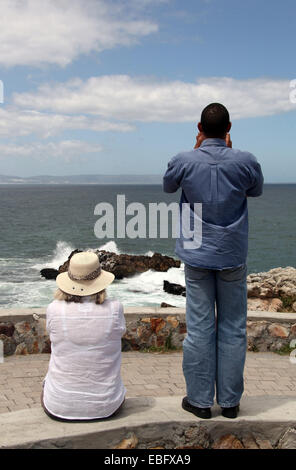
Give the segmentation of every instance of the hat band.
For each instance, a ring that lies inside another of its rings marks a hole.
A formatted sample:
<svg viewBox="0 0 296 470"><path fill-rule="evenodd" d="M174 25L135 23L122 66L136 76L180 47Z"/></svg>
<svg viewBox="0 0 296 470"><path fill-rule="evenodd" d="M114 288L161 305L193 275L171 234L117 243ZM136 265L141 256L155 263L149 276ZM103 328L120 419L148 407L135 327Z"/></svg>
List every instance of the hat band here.
<svg viewBox="0 0 296 470"><path fill-rule="evenodd" d="M69 269L68 271L68 277L73 281L88 281L96 279L101 273L101 267L99 266L96 270L88 274L83 276L73 275Z"/></svg>

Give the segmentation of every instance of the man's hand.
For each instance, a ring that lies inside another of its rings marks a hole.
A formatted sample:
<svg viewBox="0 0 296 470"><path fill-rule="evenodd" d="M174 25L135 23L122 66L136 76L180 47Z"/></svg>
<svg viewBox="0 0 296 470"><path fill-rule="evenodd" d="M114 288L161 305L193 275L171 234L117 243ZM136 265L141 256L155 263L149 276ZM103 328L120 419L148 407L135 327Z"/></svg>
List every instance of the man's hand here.
<svg viewBox="0 0 296 470"><path fill-rule="evenodd" d="M206 139L205 135L201 132L200 131L196 137L196 143L194 149L195 149L199 148L202 142ZM227 133L226 136L225 140L226 144L227 147L232 148L232 144L231 137L229 133Z"/></svg>
<svg viewBox="0 0 296 470"><path fill-rule="evenodd" d="M229 133L227 133L226 136L225 143L226 141L226 146L230 148L232 148L232 143L231 138Z"/></svg>
<svg viewBox="0 0 296 470"><path fill-rule="evenodd" d="M201 144L206 137L205 136L202 132L199 132L197 136L196 137L196 143L194 149L195 149L199 148Z"/></svg>

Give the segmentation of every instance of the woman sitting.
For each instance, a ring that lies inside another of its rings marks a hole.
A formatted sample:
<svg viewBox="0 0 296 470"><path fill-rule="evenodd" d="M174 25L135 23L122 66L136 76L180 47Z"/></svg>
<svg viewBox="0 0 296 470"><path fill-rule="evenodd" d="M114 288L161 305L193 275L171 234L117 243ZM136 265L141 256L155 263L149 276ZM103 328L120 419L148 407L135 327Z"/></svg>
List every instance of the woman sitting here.
<svg viewBox="0 0 296 470"><path fill-rule="evenodd" d="M114 281L114 275L101 269L98 256L92 251L74 254L70 259L68 271L58 275L56 281L59 288L56 292L54 301L48 306L46 316L46 323L51 343L51 355L48 371L43 383L42 404L45 411L50 417L60 420L92 420L110 417L119 411L124 401L126 390L122 382L120 373L121 363L121 338L125 331L125 322L122 305L119 301L106 299L105 288Z"/></svg>

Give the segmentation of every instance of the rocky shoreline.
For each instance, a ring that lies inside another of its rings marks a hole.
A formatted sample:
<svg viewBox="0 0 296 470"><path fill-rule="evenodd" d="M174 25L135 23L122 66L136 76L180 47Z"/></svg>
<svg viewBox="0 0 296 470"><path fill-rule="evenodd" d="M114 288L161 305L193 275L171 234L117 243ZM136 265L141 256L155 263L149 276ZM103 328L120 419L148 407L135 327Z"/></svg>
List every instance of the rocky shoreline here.
<svg viewBox="0 0 296 470"><path fill-rule="evenodd" d="M247 276L248 297L248 309L255 311L286 312L296 312L296 268L288 266L284 268L280 267L272 269L266 272L252 273ZM171 267L180 268L181 262L171 257L155 253L151 256L141 255L117 254L103 250L95 250L99 257L102 268L114 274L116 279L121 279L150 270L154 270L160 272L167 272ZM69 261L74 254L83 251L78 249L73 251L65 262L57 269L44 268L39 273L47 279L56 279L57 275L68 270ZM186 296L186 290L185 286L165 280L163 284L163 290L168 293L175 295ZM162 303L162 307L169 307L174 305Z"/></svg>
<svg viewBox="0 0 296 470"><path fill-rule="evenodd" d="M159 253L154 253L153 256L141 255L118 254L102 250L93 250L98 254L102 269L110 272L114 274L116 279L121 279L150 270L150 269L161 272L165 272L172 267L180 268L181 263L180 261L168 256L162 255ZM47 279L56 279L57 275L68 270L69 262L73 255L82 251L78 249L71 252L67 260L57 269L45 268L40 271L40 274Z"/></svg>
<svg viewBox="0 0 296 470"><path fill-rule="evenodd" d="M282 267L272 269L266 272L252 273L247 276L248 300L248 310L259 311L282 312L296 312L296 269L292 267L280 268ZM175 295L179 295L186 296L186 287L181 285L164 281L163 288L165 292Z"/></svg>

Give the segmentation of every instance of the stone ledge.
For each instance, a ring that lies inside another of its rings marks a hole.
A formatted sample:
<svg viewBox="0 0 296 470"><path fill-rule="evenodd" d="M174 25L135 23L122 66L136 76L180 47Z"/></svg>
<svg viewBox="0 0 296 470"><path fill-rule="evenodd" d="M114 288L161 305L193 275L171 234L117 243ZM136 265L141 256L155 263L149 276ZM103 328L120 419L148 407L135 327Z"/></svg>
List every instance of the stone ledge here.
<svg viewBox="0 0 296 470"><path fill-rule="evenodd" d="M296 435L294 431L296 424L296 403L293 397L244 397L241 402L241 411L239 417L234 420L223 418L217 405L213 406L213 417L209 420L202 420L181 409L181 397L137 398L128 398L120 415L108 421L89 423L66 423L54 421L47 417L41 408L23 410L0 415L0 448L91 448L100 449L113 448L131 432L135 433L141 446L152 441L157 442L163 440L166 435L169 441L173 435L177 439L184 429L203 426L214 440L227 433L236 434L240 439L252 433L261 439L267 439L274 447L288 429L289 440L283 443L282 448L296 448Z"/></svg>
<svg viewBox="0 0 296 470"><path fill-rule="evenodd" d="M186 335L186 327L185 308L172 308L142 307L125 307L126 331L122 340L122 351L141 350L152 348L181 349L183 341ZM46 353L50 353L50 341L46 329L45 315L46 309L42 308L22 309L0 309L0 339L4 344L4 355ZM249 351L288 351L292 340L296 338L296 315L292 313L269 312L263 311L248 311L247 332Z"/></svg>
<svg viewBox="0 0 296 470"><path fill-rule="evenodd" d="M139 319L141 317L151 316L155 317L180 316L180 319L185 319L185 308L170 307L166 308L150 307L139 306L137 307L125 307L124 311L127 321L131 321ZM9 321L13 323L21 321L30 320L34 312L40 316L40 317L45 318L46 312L45 306L40 308L24 308L0 309L0 322L7 322ZM296 313L282 312L254 311L248 310L248 320L273 321L284 323L296 323Z"/></svg>

